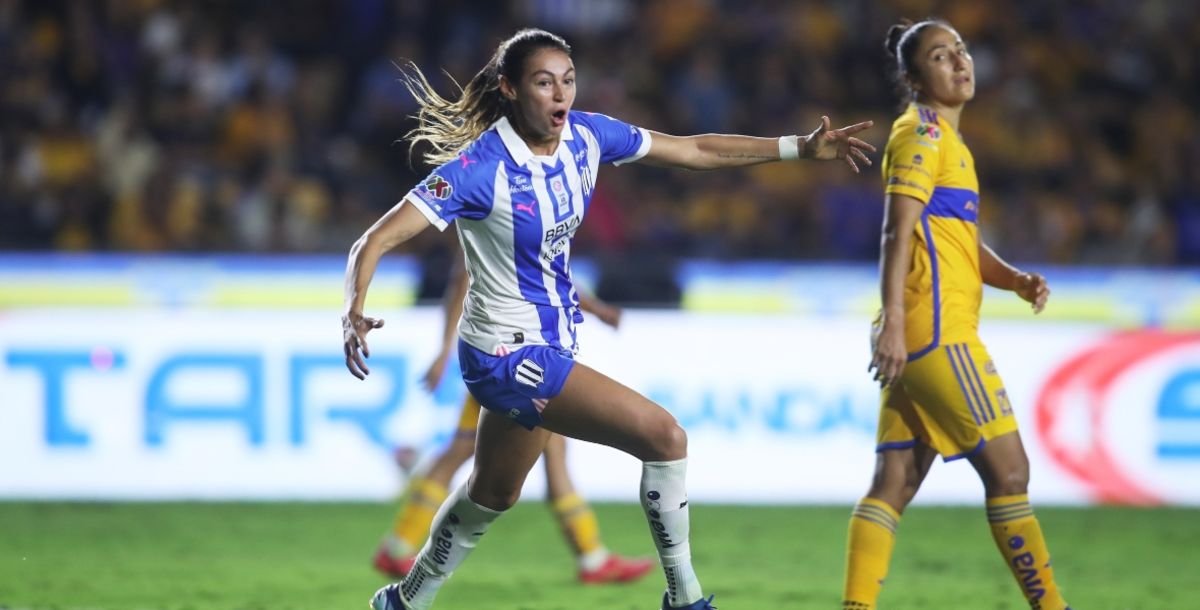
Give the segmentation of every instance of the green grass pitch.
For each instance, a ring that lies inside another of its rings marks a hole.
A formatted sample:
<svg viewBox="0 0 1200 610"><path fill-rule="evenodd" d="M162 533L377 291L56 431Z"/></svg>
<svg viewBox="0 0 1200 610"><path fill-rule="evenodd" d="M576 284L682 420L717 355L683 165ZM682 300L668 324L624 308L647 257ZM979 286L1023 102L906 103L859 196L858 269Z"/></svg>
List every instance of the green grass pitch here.
<svg viewBox="0 0 1200 610"><path fill-rule="evenodd" d="M19 503L0 503L0 608L8 610L362 610L373 591L386 582L370 569L369 561L379 535L389 525L393 507L383 504L271 503ZM836 609L840 604L845 529L850 507L760 507L695 505L692 509L692 552L699 576L721 610ZM1157 610L1200 607L1200 511L1190 509L1042 508L1038 512L1050 542L1058 578L1075 610ZM582 586L575 583L573 563L547 510L540 503L526 501L495 524L478 549L441 592L436 609L575 610L585 608L657 610L664 582L658 572L631 586ZM1017 610L1026 607L993 546L981 507L917 507L910 508L901 523L895 558L879 605L885 609ZM648 556L653 552L645 521L636 505L599 505L597 509L607 546L623 553Z"/></svg>

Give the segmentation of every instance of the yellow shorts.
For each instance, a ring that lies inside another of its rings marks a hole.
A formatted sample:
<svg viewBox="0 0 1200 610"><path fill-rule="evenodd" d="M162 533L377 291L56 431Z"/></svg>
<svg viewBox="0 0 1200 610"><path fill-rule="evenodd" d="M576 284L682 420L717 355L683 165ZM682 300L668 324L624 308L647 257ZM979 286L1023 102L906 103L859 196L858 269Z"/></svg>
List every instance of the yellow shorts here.
<svg viewBox="0 0 1200 610"><path fill-rule="evenodd" d="M913 447L918 440L940 453L945 461L967 457L978 452L988 440L1018 430L1010 402L994 364L982 342L975 341L940 346L906 365L899 383L884 389L881 395L881 410L877 435L877 451Z"/></svg>
<svg viewBox="0 0 1200 610"><path fill-rule="evenodd" d="M456 431L456 435L463 437L469 437L473 438L476 434L477 426L480 414L481 404L467 391Z"/></svg>

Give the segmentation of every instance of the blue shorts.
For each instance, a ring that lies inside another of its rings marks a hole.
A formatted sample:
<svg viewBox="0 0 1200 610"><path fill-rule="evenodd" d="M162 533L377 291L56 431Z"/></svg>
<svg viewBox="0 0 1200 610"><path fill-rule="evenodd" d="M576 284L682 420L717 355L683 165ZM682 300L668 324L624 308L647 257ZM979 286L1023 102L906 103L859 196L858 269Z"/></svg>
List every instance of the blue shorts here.
<svg viewBox="0 0 1200 610"><path fill-rule="evenodd" d="M511 418L523 426L531 430L543 421L542 414L547 402L559 394L575 362L570 351L544 345L528 345L504 356L492 356L459 339L459 360L464 382L470 392L484 408Z"/></svg>

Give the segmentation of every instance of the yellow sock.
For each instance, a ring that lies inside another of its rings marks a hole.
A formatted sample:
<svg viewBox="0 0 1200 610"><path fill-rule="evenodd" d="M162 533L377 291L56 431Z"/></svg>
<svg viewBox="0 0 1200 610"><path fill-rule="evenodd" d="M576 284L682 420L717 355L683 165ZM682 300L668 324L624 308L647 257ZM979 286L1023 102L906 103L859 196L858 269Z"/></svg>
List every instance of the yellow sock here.
<svg viewBox="0 0 1200 610"><path fill-rule="evenodd" d="M394 520L392 531L399 548L393 549L393 554L399 556L415 554L424 543L428 535L432 521L437 511L448 495L448 489L439 483L419 477L412 477L404 493L405 499Z"/></svg>
<svg viewBox="0 0 1200 610"><path fill-rule="evenodd" d="M575 492L556 499L553 503L553 510L565 537L577 556L583 556L603 548L599 531L598 521L591 507Z"/></svg>
<svg viewBox="0 0 1200 610"><path fill-rule="evenodd" d="M846 610L870 610L874 608L889 566L895 539L895 532L900 516L889 504L875 498L863 497L855 507L850 520L847 549L846 570L842 608Z"/></svg>
<svg viewBox="0 0 1200 610"><path fill-rule="evenodd" d="M994 539L1028 602L1033 610L1065 610L1067 606L1054 580L1049 552L1038 522L1029 503L1027 494L989 498L986 503L988 520Z"/></svg>

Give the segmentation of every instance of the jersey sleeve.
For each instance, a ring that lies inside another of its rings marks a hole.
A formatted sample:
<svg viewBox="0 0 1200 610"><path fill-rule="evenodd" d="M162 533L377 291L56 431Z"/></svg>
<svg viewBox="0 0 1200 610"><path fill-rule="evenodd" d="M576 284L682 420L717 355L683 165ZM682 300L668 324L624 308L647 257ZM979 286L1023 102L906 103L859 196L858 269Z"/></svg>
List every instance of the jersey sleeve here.
<svg viewBox="0 0 1200 610"><path fill-rule="evenodd" d="M458 159L446 163L436 169L407 193L404 200L417 208L439 231L443 231L458 217L479 220L485 218L491 211L491 191L493 187L485 171L480 171L484 164L468 157L469 151Z"/></svg>
<svg viewBox="0 0 1200 610"><path fill-rule="evenodd" d="M915 125L910 123L906 125L897 125L887 143L886 162L883 169L886 193L910 196L927 204L932 196L935 185L935 176L940 163L940 135L936 130L936 126L931 130L925 122Z"/></svg>
<svg viewBox="0 0 1200 610"><path fill-rule="evenodd" d="M578 111L582 116L582 121L592 132L598 142L601 155L600 162L621 165L639 160L649 151L651 138L648 130L628 124L603 114Z"/></svg>

